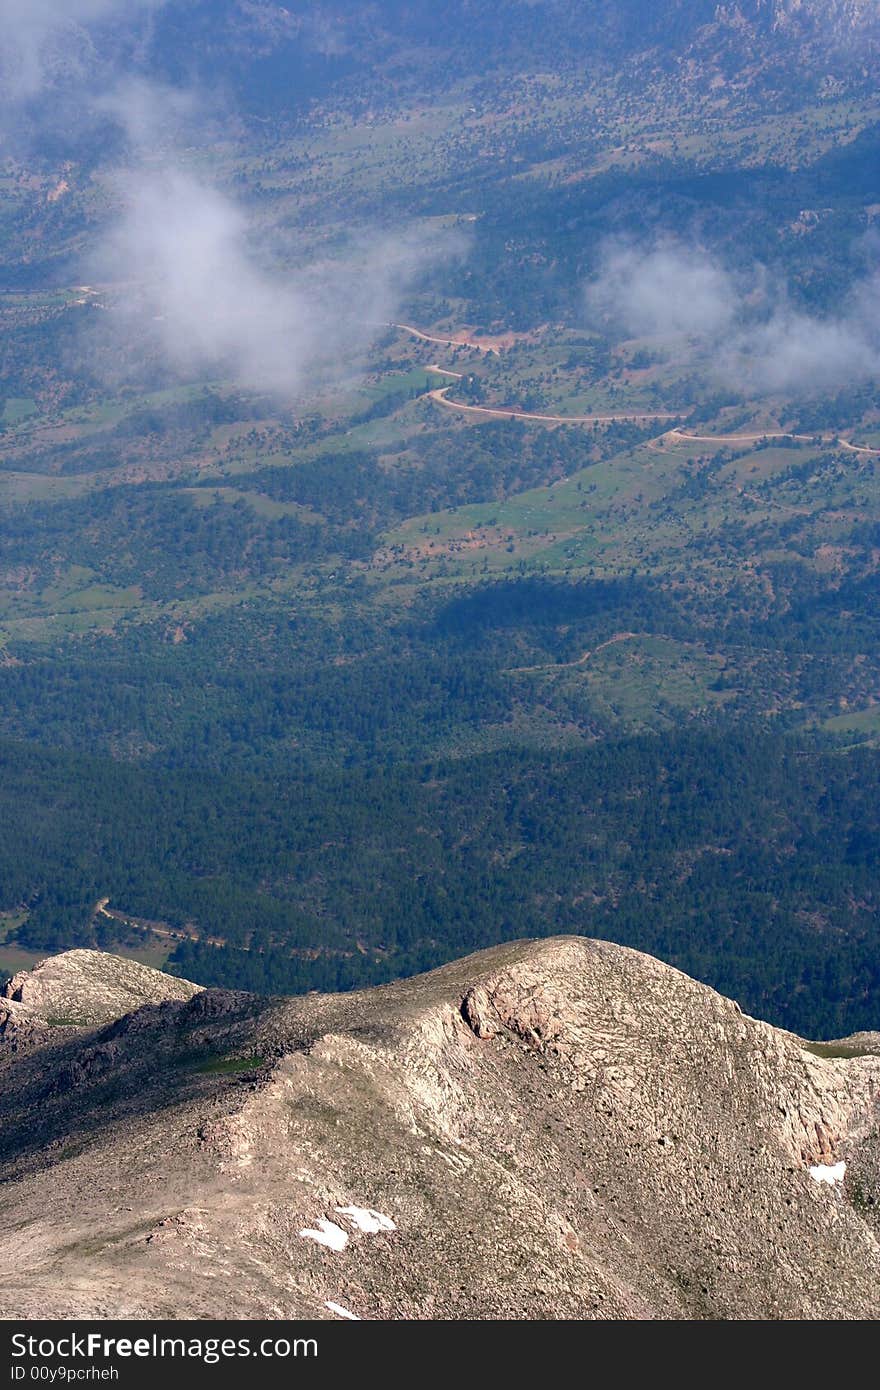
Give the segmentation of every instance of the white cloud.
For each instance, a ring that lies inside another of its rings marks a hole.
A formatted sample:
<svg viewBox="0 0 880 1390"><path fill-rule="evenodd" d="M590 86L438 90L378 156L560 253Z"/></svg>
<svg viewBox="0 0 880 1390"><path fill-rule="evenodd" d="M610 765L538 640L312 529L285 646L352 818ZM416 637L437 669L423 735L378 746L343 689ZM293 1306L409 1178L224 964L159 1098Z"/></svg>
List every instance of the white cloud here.
<svg viewBox="0 0 880 1390"><path fill-rule="evenodd" d="M734 274L700 247L666 239L650 247L618 242L608 243L601 258L598 275L585 289L588 314L622 336L651 337L677 359L699 365L708 376L753 393L788 392L794 394L839 387L880 375L880 271L875 271L860 282L833 315L812 315L791 305L785 286L772 281L760 265L745 274Z"/></svg>
<svg viewBox="0 0 880 1390"><path fill-rule="evenodd" d="M729 343L719 345L717 365L722 374L748 389L771 393L779 391L797 394L822 389L833 389L877 375L880 371L880 345L857 314L850 312L831 318L817 318L785 306L778 309L764 322L741 327Z"/></svg>
<svg viewBox="0 0 880 1390"><path fill-rule="evenodd" d="M587 289L588 304L593 313L634 336L655 336L670 338L680 335L702 337L719 333L727 327L734 314L731 278L699 247L686 248L673 240L664 240L649 249L629 243L616 242L606 245L598 277Z"/></svg>
<svg viewBox="0 0 880 1390"><path fill-rule="evenodd" d="M222 376L248 387L293 397L316 372L351 372L388 318L420 263L447 251L453 243L422 245L416 232L352 234L339 254L306 264L295 237L259 232L243 207L185 164L177 151L203 144L210 129L211 103L191 92L165 88L136 75L111 42L104 45L100 28L118 19L127 32L130 21L157 9L165 0L0 0L0 67L7 71L6 98L18 101L48 88L61 71L74 75L72 120L84 109L110 117L126 132L129 167L111 178L121 209L95 243L81 274L84 280L104 287L107 312L93 325L92 361L103 364L108 379L121 380L141 363L160 361L180 376ZM39 106L53 107L54 95Z"/></svg>
<svg viewBox="0 0 880 1390"><path fill-rule="evenodd" d="M95 281L112 284L111 298L116 311L107 320L125 340L151 345L179 374L225 375L246 386L292 396L302 388L306 375L320 367L350 369L391 316L398 296L427 252L417 235L381 236L367 233L353 239L341 255L289 271L277 268L282 253L292 248L258 246L246 213L227 196L178 166L153 169L146 165L120 179L124 210L94 254L89 274Z"/></svg>

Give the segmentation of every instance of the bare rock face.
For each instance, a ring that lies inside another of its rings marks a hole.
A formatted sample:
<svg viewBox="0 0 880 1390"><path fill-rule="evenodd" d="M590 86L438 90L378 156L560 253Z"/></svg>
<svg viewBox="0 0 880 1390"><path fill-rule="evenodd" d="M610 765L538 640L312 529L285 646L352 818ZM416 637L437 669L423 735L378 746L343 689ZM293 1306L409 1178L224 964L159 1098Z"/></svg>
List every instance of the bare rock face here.
<svg viewBox="0 0 880 1390"><path fill-rule="evenodd" d="M352 995L273 1000L217 990L163 1002L45 1049L0 1059L0 1220L11 1241L0 1299L2 1316L481 1318L874 1318L880 1313L880 1061L875 1033L828 1044L807 1042L743 1015L737 1005L650 957L602 942L563 938L498 947L419 978Z"/></svg>
<svg viewBox="0 0 880 1390"><path fill-rule="evenodd" d="M76 949L48 958L32 970L17 973L7 985L0 1000L0 1028L5 1014L8 1024L26 1027L88 1026L113 1021L145 1004L190 999L201 987L184 980L180 980L132 960L93 950Z"/></svg>
<svg viewBox="0 0 880 1390"><path fill-rule="evenodd" d="M557 1042L562 1032L562 1001L555 997L543 982L537 980L532 986L523 986L509 978L500 981L489 988L482 985L469 990L462 1004L462 1014L478 1037L484 1039L496 1037L504 1030L514 1033L524 1041L542 1050Z"/></svg>
<svg viewBox="0 0 880 1390"><path fill-rule="evenodd" d="M15 1051L44 1042L48 1035L47 1027L38 1019L33 1017L28 1010L15 1001L0 998L0 1047Z"/></svg>

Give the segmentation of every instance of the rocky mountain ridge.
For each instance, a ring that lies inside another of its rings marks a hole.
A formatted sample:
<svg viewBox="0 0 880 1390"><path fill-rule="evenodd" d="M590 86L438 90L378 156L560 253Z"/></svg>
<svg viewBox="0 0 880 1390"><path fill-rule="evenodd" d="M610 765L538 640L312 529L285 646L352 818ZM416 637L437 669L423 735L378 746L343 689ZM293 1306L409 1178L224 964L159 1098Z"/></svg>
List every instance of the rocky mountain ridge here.
<svg viewBox="0 0 880 1390"><path fill-rule="evenodd" d="M862 1318L880 1312L877 1214L880 1197L880 1036L873 1034L835 1044L810 1044L743 1015L737 1005L654 959L606 942L561 938L496 947L419 978L352 995L269 999L214 990L161 998L103 1027L47 1029L43 1044L15 1053L0 1046L0 1215L10 1244L1 1302L3 1316L479 1318ZM96 988L116 970L114 959L76 951L54 959L53 974L91 974Z"/></svg>
<svg viewBox="0 0 880 1390"><path fill-rule="evenodd" d="M45 960L32 970L17 973L0 992L0 1036L11 1046L46 1042L54 1028L74 1029L109 1023L144 1005L189 998L201 988L131 960L88 949L75 949Z"/></svg>

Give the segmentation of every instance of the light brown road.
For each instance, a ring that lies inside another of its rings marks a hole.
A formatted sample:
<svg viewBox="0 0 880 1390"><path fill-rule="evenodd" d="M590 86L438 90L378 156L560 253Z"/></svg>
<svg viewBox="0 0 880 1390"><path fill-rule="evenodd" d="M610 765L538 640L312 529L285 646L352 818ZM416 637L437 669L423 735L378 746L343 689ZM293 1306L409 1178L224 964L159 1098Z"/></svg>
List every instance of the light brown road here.
<svg viewBox="0 0 880 1390"><path fill-rule="evenodd" d="M554 424L596 424L620 422L639 422L646 423L657 420L666 420L676 418L675 414L667 412L622 413L601 415L596 414L576 416L555 415L522 411L517 409L470 405L448 400L447 393L452 387L444 387L431 390L427 395L434 401L449 408L462 412L511 419L522 419Z"/></svg>
<svg viewBox="0 0 880 1390"><path fill-rule="evenodd" d="M551 424L581 424L585 425L627 422L645 423L656 420L674 419L679 412L627 412L599 415L564 416L485 406L470 405L448 400L449 386L427 392L430 398L448 408L462 412L511 419L522 419ZM814 434L796 434L783 431L724 435L700 435L675 427L648 443L662 453L662 443L675 441L728 444L748 443L776 439L808 443L818 438L854 452L880 457L880 449L857 445L830 433ZM427 334L413 325L389 322L382 325L407 332L419 340L454 347L467 347L486 354L501 355L498 348L485 346L468 338L445 338ZM464 375L433 364L427 370L459 380Z"/></svg>
<svg viewBox="0 0 880 1390"><path fill-rule="evenodd" d="M597 653L615 644L634 639L643 634L626 631L617 634L584 653L578 658L572 661L563 663L547 663L532 666L516 668L508 668L508 674L531 673L546 670L562 670L584 665Z"/></svg>
<svg viewBox="0 0 880 1390"><path fill-rule="evenodd" d="M736 444L778 439L810 443L817 439L856 452L876 456L880 455L880 449L856 445L832 433L796 434L789 432L775 432L765 431L758 434L700 435L675 427L660 438L669 441L677 439L685 442L728 443Z"/></svg>
<svg viewBox="0 0 880 1390"><path fill-rule="evenodd" d="M458 372L443 368L437 364L431 364L424 369L428 372L432 372L458 380L463 379L463 374Z"/></svg>
<svg viewBox="0 0 880 1390"><path fill-rule="evenodd" d="M854 452L867 454L873 456L880 456L880 449L862 445L857 445L838 437L837 442L839 446Z"/></svg>
<svg viewBox="0 0 880 1390"><path fill-rule="evenodd" d="M737 443L742 442L746 443L769 439L787 439L802 442L811 442L818 436L814 434L808 435L794 434L790 432L776 432L764 431L760 433L748 434L716 435L701 435L678 428L674 428L667 432L666 438L676 437L686 441L698 442Z"/></svg>
<svg viewBox="0 0 880 1390"><path fill-rule="evenodd" d="M498 347L489 347L467 338L446 338L429 335L411 325L400 323L389 323L383 326L392 327L407 332L419 340L454 347L466 347L486 354L501 355Z"/></svg>

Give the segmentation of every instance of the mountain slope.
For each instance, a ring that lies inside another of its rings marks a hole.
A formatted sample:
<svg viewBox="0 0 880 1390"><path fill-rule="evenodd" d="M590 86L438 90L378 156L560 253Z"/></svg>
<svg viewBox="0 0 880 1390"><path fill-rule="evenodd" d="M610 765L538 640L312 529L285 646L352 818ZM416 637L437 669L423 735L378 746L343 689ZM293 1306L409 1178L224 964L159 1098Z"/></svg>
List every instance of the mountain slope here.
<svg viewBox="0 0 880 1390"><path fill-rule="evenodd" d="M331 1303L364 1318L535 1317L549 1318L870 1317L880 1312L880 1253L872 1223L880 1190L876 1114L880 1067L875 1034L822 1049L742 1015L738 1006L650 957L603 942L559 938L495 948L422 977L360 994L272 1000L208 989L185 1002L168 1001L0 1063L3 1177L0 1216L9 1246L1 1309L5 1316L338 1316ZM97 979L114 964L92 952Z"/></svg>
<svg viewBox="0 0 880 1390"><path fill-rule="evenodd" d="M43 21L24 32L31 64L61 88L124 63L151 78L237 92L246 107L292 110L346 82L376 79L374 96L381 100L382 89L429 89L493 71L512 73L599 68L646 56L657 66L722 57L727 65L744 65L752 78L757 69L797 55L810 66L861 69L880 30L876 0L738 0L720 5L714 0L598 0L587 8L570 0L504 0L491 8L471 0L452 0L442 8L423 0L377 4L354 0L325 0L281 6L266 0L163 0L126 6L109 0L97 10L76 11L62 23ZM10 25L8 67L23 41L21 33Z"/></svg>
<svg viewBox="0 0 880 1390"><path fill-rule="evenodd" d="M165 974L134 961L87 949L75 949L45 960L32 970L17 973L0 992L0 1036L17 1046L45 1041L51 1028L85 1027L109 1023L144 1005L191 998L201 987Z"/></svg>

